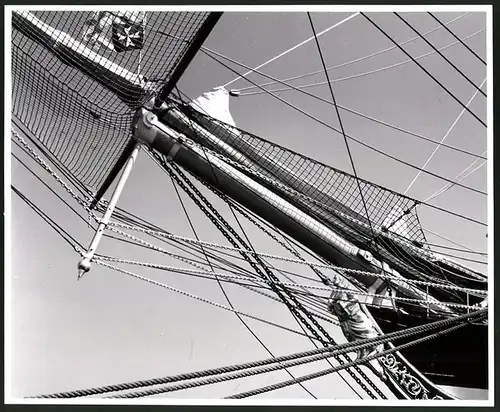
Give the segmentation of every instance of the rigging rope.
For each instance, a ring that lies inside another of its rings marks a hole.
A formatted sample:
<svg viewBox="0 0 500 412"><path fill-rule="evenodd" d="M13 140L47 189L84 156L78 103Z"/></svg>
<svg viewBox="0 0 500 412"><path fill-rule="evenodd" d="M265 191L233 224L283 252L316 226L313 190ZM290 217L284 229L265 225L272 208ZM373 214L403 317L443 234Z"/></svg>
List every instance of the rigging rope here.
<svg viewBox="0 0 500 412"><path fill-rule="evenodd" d="M219 197L227 204L231 212L241 231L245 237L247 242L248 242L248 246L243 246L251 248L254 252L255 250L252 244L241 224L237 216L234 211L235 206L230 202L226 196L221 196L221 193L216 192ZM304 326L302 320L291 310L292 315L301 329L305 332ZM359 398L363 398L348 382L344 380L347 384ZM217 176L213 168L213 166L210 162L210 167L215 181L218 181ZM303 387L311 396L315 398L315 396L304 387ZM182 92L176 88L177 91L180 97ZM310 339L311 343L316 346L314 340ZM326 360L332 367L330 361ZM283 274L283 271L279 270L279 272ZM267 268L263 265L262 265L265 270ZM262 260L261 264L265 263ZM208 217L207 211L205 213ZM287 371L292 377L291 373ZM210 206L210 204L207 205Z"/></svg>
<svg viewBox="0 0 500 412"><path fill-rule="evenodd" d="M374 293L363 292L352 288L337 288L325 286L301 284L289 282L273 281L265 279L255 278L253 282L269 284L270 285L274 284L287 287L298 287L307 289L332 292L345 290L354 295L372 297L376 297L393 301L398 301L414 303L431 303L431 301L395 296L386 296ZM128 264L178 273L199 274L211 275L216 279L220 277L228 279L235 279L248 281L249 279L243 276L226 274L214 271L200 270L196 270L172 266L131 260L100 255L96 255L102 261L106 261L118 263ZM466 309L478 308L478 304L472 305L466 305L440 301L438 305L455 308ZM487 291L456 287L466 291L483 295L487 295ZM435 285L430 282L426 282L431 286ZM327 297L320 296L322 299ZM293 293L297 291L292 289Z"/></svg>
<svg viewBox="0 0 500 412"><path fill-rule="evenodd" d="M272 297L271 297L268 295L259 291L253 291L261 294L262 294L267 297L275 300L277 300ZM430 285L432 285L432 283L427 283ZM471 290L472 292L475 290ZM453 288L453 287L454 286L450 287ZM481 292L482 291L478 292L481 293ZM328 321L330 321L329 318Z"/></svg>
<svg viewBox="0 0 500 412"><path fill-rule="evenodd" d="M77 210L64 199L53 189L40 177L32 170L19 158L13 153L12 152L12 156L29 172L40 182L56 197L75 214L85 223L87 224L88 222Z"/></svg>
<svg viewBox="0 0 500 412"><path fill-rule="evenodd" d="M28 144L16 131L11 128L11 132L16 138L19 142L44 169L48 173L60 184L73 199L89 213L93 213L85 202L64 182L50 167Z"/></svg>
<svg viewBox="0 0 500 412"><path fill-rule="evenodd" d="M414 32L428 45L436 52L451 66L468 82L480 93L485 97L487 97L486 93L481 90L480 85L479 87L466 75L452 62L443 54L437 50L435 46L421 34L406 20L398 13L394 11L394 14L410 28Z"/></svg>
<svg viewBox="0 0 500 412"><path fill-rule="evenodd" d="M356 63L360 62L395 49L398 47L396 46L392 46L387 48L353 60L334 66L327 68L328 71L347 66ZM258 86L263 87L271 85L282 82L288 82L292 80L296 80L315 75L316 74L323 73L323 70L319 70L301 75L291 77L277 81L273 81L266 83L261 84ZM440 22L441 25L447 26L469 14L469 12L466 12L451 20L444 24ZM256 88L256 86L248 86L232 90L239 92L243 91ZM442 29L442 26L439 26L426 32L422 35L426 36L434 32ZM399 43L400 46L407 44L419 39L419 37L417 36L403 42Z"/></svg>
<svg viewBox="0 0 500 412"><path fill-rule="evenodd" d="M24 140L22 140L26 145L21 145L16 142L20 147L36 161L37 161L40 166L53 177L54 177L56 181L62 185L63 187L71 196L76 202L85 208L85 202L63 182L57 174L51 170L49 166L30 148ZM75 213L83 220L87 223L87 221L72 207L57 194L44 182L35 174L36 177L55 195L60 199ZM193 261L188 261L184 258L178 255L172 254L162 249L162 252L170 255L176 258L181 258L181 260L188 263L193 264ZM92 211L89 214L89 218L93 218L94 222L98 222L99 220ZM104 236L112 238L121 241L125 241L127 240L116 238L112 236L105 234ZM154 250L156 250L149 245L139 244L139 246L147 247ZM81 250L75 249L79 253L81 253ZM29 168L30 172L34 174ZM196 266L202 268L202 266Z"/></svg>
<svg viewBox="0 0 500 412"><path fill-rule="evenodd" d="M11 185L12 191L18 195L21 200L22 200L36 213L66 242L77 252L82 245L70 234L46 214L27 197L13 185Z"/></svg>
<svg viewBox="0 0 500 412"><path fill-rule="evenodd" d="M445 246L441 244L438 244L426 242L426 245L429 246L445 249L459 252L464 253L469 253L479 255L486 257L488 256L488 253L484 252L476 251L471 249L469 250L462 248L456 248L448 246Z"/></svg>
<svg viewBox="0 0 500 412"><path fill-rule="evenodd" d="M161 161L168 173L170 173L181 187L186 191L201 210L204 210L207 216L217 228L227 239L233 246L237 247L236 239L244 248L251 249L245 242L234 230L182 172L174 163L170 162L171 170L163 160ZM320 336L315 327L327 338L330 343L336 344L328 333L287 288L278 288L274 283L270 285L274 292L280 297L291 312L294 315L305 325L322 344L326 346L327 342ZM262 260L257 256L253 256L255 262L250 259L250 256L242 254L258 275L263 279L267 278L257 265L256 261L269 278L275 282L279 280ZM351 376L365 391L371 398L376 399L376 397L373 393L361 380L353 370L348 369L347 371ZM366 375L359 367L354 367L355 371L371 385L381 398L386 398L384 394L380 390ZM177 175L181 176L185 183L192 191L193 195L184 188L184 184ZM345 362L339 357L334 357L339 363ZM314 326L314 327L302 316L301 311ZM341 377L347 385L351 386L342 376ZM211 215L205 208L205 206L210 209ZM178 174L172 174L173 169ZM200 198L205 205L201 205ZM285 295L292 301L290 303ZM234 240L229 234L234 235Z"/></svg>
<svg viewBox="0 0 500 412"><path fill-rule="evenodd" d="M365 199L359 180L350 148L338 107L336 101L332 86L330 81L323 55L310 13L308 11L307 14L314 37L317 48L324 73L328 82L329 89L332 99L339 124L342 134L349 158L350 162L360 195L363 206L373 239L375 238L375 235ZM376 242L375 244L378 249L378 246Z"/></svg>
<svg viewBox="0 0 500 412"><path fill-rule="evenodd" d="M265 293L259 290L255 290L249 285L241 285L244 287L254 292L276 301L282 303L281 300L277 299L276 298ZM338 324L338 322L333 321L333 320L316 313L313 313L313 315L322 319L330 323ZM156 158L148 151L146 152L151 158L154 161L160 166L162 166L158 162ZM164 233L166 232L149 232L148 234L157 239L162 240L154 234L157 233ZM133 226L123 225L121 226L125 228L130 227L134 228ZM174 240L178 240L175 235L171 235ZM293 273L291 273L295 276L303 277L303 276ZM315 280L306 277L304 278L311 280ZM147 229L145 226L140 229ZM139 246L148 247L143 245L139 244ZM123 239L114 238L122 241ZM191 243L191 245L195 245L196 243ZM226 265L229 265L229 262L226 262ZM325 312L329 315L332 315L328 312ZM231 247L227 247L228 249L232 249ZM182 242L182 238L178 238L181 240ZM252 277L252 282L254 281ZM115 213L115 217L117 216Z"/></svg>
<svg viewBox="0 0 500 412"><path fill-rule="evenodd" d="M95 263L105 267L109 268L143 281L169 290L180 294L200 301L216 307L222 309L235 313L237 313L241 315L260 322L303 336L309 337L311 336L265 319L239 311L218 303L179 289L128 271L124 269L107 264L99 258L94 260Z"/></svg>
<svg viewBox="0 0 500 412"><path fill-rule="evenodd" d="M404 193L405 196L417 180L423 171L439 149L442 144L447 138L454 128L462 116L466 112L464 107L460 113L452 124L447 131L439 143L418 172ZM468 108L476 96L478 92L477 90L471 97L467 103L465 107ZM484 85L488 77L485 77L480 87Z"/></svg>
<svg viewBox="0 0 500 412"><path fill-rule="evenodd" d="M476 164L478 163L478 160L475 160L454 178L458 181L459 181L463 180L469 176L480 168L488 162L485 161L480 164L475 168L467 173L466 172ZM453 184L449 183L448 183L435 192L430 196L424 200L425 202L429 201L450 189L454 186ZM485 154L488 152L486 151L483 153Z"/></svg>
<svg viewBox="0 0 500 412"><path fill-rule="evenodd" d="M451 31L447 26L447 24L443 24L433 13L429 12L427 13L435 20L449 33L456 39L468 50L478 59L485 65L486 65L486 61L485 61L475 52L466 44L456 36L456 34Z"/></svg>
<svg viewBox="0 0 500 412"><path fill-rule="evenodd" d="M276 301L282 303L280 300L263 292L259 290L255 290L249 285L241 285L254 292ZM148 248L154 250L154 247L149 247L143 244L139 243L131 242L124 239L117 238L109 235L104 235L120 241L129 242L135 245ZM227 266L232 266L231 262L222 260ZM189 254L192 253L181 248L177 245L172 245L179 248ZM155 238L165 242L165 240L155 237L154 234L149 234ZM332 320L323 317L323 319L329 322L333 322ZM244 272L240 266L238 272ZM213 259L221 259L214 256L212 256ZM251 278L252 283L254 280L254 278ZM218 268L223 268L221 267L217 265ZM237 274L237 271L232 272ZM180 255L173 255L174 257ZM321 316L316 314L315 314L317 316ZM147 242L143 242L147 244ZM134 238L133 236L130 237ZM120 232L123 233L125 232Z"/></svg>
<svg viewBox="0 0 500 412"><path fill-rule="evenodd" d="M172 183L179 201L181 205L187 220L196 239L199 241L199 238L188 212L181 197L178 189L172 176L170 176ZM208 256L205 252L202 245L202 250L204 253L207 261L221 291L226 301L231 309L235 309L230 299L214 269L210 261ZM238 313L235 313L238 319L249 332L265 350L272 358L274 355L271 351L265 344ZM312 398L317 399L315 395L301 383L298 383L306 393L308 393ZM285 369L286 373L293 379L295 379L294 375L287 369ZM305 335L306 332L299 323ZM311 339L312 343L314 341Z"/></svg>
<svg viewBox="0 0 500 412"><path fill-rule="evenodd" d="M444 90L458 103L463 107L466 106L452 93L436 78L426 69L407 52L403 47L399 46L395 40L390 36L378 25L364 13L361 11L361 15L365 17L366 19L392 42L406 55L430 77L435 82ZM465 109L477 120L485 127L487 127L486 123L483 121L474 113L468 108Z"/></svg>
<svg viewBox="0 0 500 412"><path fill-rule="evenodd" d="M328 374L340 371L346 369L350 365L356 366L378 358L391 353L396 352L442 335L448 332L452 332L466 325L458 325L444 331L436 333L425 338L418 339L412 342L362 358L343 364L309 375L298 378L295 380L290 380L282 383L259 388L253 391L226 397L226 399L237 399L250 396L269 391L317 377L322 376L317 374L321 373ZM203 379L193 382L187 382L171 386L114 396L111 398L133 398L149 396L210 384L266 373L281 369L281 365L259 367L253 370L243 370L228 376L217 376ZM317 355L305 360L291 360L286 366L295 366L321 360L332 355L328 354ZM350 349L344 350L340 349L339 353L347 353ZM371 347L372 343L368 343L365 347ZM363 348L363 345L358 345L358 349Z"/></svg>
<svg viewBox="0 0 500 412"><path fill-rule="evenodd" d="M460 243L458 243L452 240L429 229L425 228L423 228L423 230L436 236L456 245L467 249L470 251L474 251L474 250Z"/></svg>
<svg viewBox="0 0 500 412"><path fill-rule="evenodd" d="M247 271L242 268L231 262L221 257L205 251L202 252L202 254L209 254L212 259L220 263L220 264L224 264L228 267L232 267L234 269L225 269L232 273L244 273ZM193 245L190 245L189 251L181 247L179 241L175 240L174 243L167 242L165 239L158 236L154 234L148 234L153 238L168 244L181 250L188 254L198 257L193 252ZM121 221L130 221L132 220L126 218L120 217L120 214L115 212L114 216ZM146 228L153 227L146 221L147 225L142 224L142 228ZM220 265L213 263L212 262L212 266L222 269ZM223 252L219 252L220 254L229 256L234 257ZM201 248L200 245L194 245L198 247L198 253ZM114 238L118 240L123 241L125 240L123 239ZM138 246L148 247L140 244ZM161 231L161 227L157 229ZM137 224L140 226L140 224L136 223ZM134 223L133 219L132 223Z"/></svg>
<svg viewBox="0 0 500 412"><path fill-rule="evenodd" d="M341 134L341 131L307 112L281 98L277 95L267 90L266 92L283 103L320 124L340 134ZM419 167L397 158L362 141L350 135L346 134L346 137L355 142L397 162L417 170L421 169ZM422 172L434 177L457 185L483 195L487 195L487 193L468 186L463 185L429 171L425 170ZM465 216L443 209L431 204L423 203L419 201L420 203L425 205L475 222L482 225L486 226L486 224ZM236 73L238 72L227 65L210 54L206 53L211 58L232 72ZM257 84L249 79L245 79L252 83Z"/></svg>
<svg viewBox="0 0 500 412"><path fill-rule="evenodd" d="M282 92L292 90L303 91L305 89L319 86L327 84L329 82L324 81L295 86L287 82L287 80L280 80L260 71L256 71L256 73L268 78L273 79L273 84L279 83L288 87L276 88L269 91L275 92ZM331 83L335 83L363 77L405 65L413 61L412 58L375 69L344 77L337 78L330 81ZM266 91L255 91L238 94L238 96L253 96L262 94ZM463 40L467 40L481 33L485 32L485 29L480 29L464 37ZM443 46L437 49L441 51L445 50L459 44L458 40ZM429 56L436 54L436 52L432 51L420 55L414 58L414 60L420 60ZM243 63L238 62L222 55L220 56L240 66L245 67ZM265 85L260 85L250 86L253 88L263 89ZM214 51L204 47L204 51L206 50L216 54ZM311 95L316 97L319 98L319 96ZM401 45L405 43L400 43Z"/></svg>
<svg viewBox="0 0 500 412"><path fill-rule="evenodd" d="M123 383L72 391L36 396L36 398L70 398L88 396L128 390L143 387L171 383L237 371L269 365L280 362L292 361L317 355L328 356L338 353L346 353L356 351L362 348L377 346L379 344L407 338L415 335L432 331L436 329L444 328L462 322L471 322L474 320L480 319L487 314L487 309L482 309L475 312L458 316L455 318L437 321L429 324L421 325L402 331L398 331L363 340L344 343L338 346L331 346L267 359L205 370L158 378ZM363 363L364 359L359 359L359 363Z"/></svg>
<svg viewBox="0 0 500 412"><path fill-rule="evenodd" d="M432 139L422 135L391 124L360 112L344 106L337 104L338 108L355 115L384 126L435 144L440 143ZM289 90L294 90L320 101L333 106L332 102L322 97L306 91L304 89L309 86L314 86L328 84L328 82L322 82L311 85L295 86L276 79L276 83L280 83L289 86L285 88L269 90L274 93ZM217 52L207 48L203 48L203 51L211 53L228 61L238 65L244 68L249 68L249 67ZM443 143L441 145L449 149L476 157L486 159L482 156L474 153L467 150ZM268 91L261 86L257 86L263 91L257 92L240 94L239 97L251 95L266 94ZM274 77L255 69L255 73L271 79L275 79ZM361 76L355 75L346 78L331 80L330 83L355 78ZM385 67L381 69L377 69L378 72L386 69L395 67L404 63L397 63L397 64ZM432 52L418 57L417 59L428 56ZM377 71L370 71L361 75L371 74ZM456 42L442 48L442 50L457 43ZM484 29L473 34L472 36L485 30ZM411 59L404 62L405 63L411 62Z"/></svg>
<svg viewBox="0 0 500 412"><path fill-rule="evenodd" d="M54 166L75 188L84 198L89 196L91 192L85 185L82 180L78 179L58 158L47 150L39 140L35 137L31 131L27 130L23 124L17 120L15 116L12 116L11 122L25 135L27 139L31 141L41 154L43 154ZM25 147L21 146L19 142L15 143L32 158L33 158L32 154L25 149Z"/></svg>
<svg viewBox="0 0 500 412"><path fill-rule="evenodd" d="M227 399L239 399L260 394L282 388L296 383L296 381L302 382L330 374L345 367L345 365L340 365L332 369L328 369L303 376L293 381L287 381L263 387L250 391L227 397ZM450 328L443 331L437 332L430 336L424 337L408 343L383 351L379 353L375 353L364 358L355 360L349 363L352 365L361 364L384 356L416 345L454 331L466 326L462 324Z"/></svg>
<svg viewBox="0 0 500 412"><path fill-rule="evenodd" d="M250 222L257 227L269 237L288 251L294 256L306 264L307 264L307 260L301 256L298 252L284 242L279 239L268 230L262 225L254 219L240 207L233 202L232 202L235 209ZM324 282L325 280L325 275L314 266L312 265L308 265L320 279ZM257 252L254 250L255 254Z"/></svg>
<svg viewBox="0 0 500 412"><path fill-rule="evenodd" d="M250 251L240 248L194 239L159 231L154 231L111 221L109 224L111 231L116 227L120 227L124 229L132 230L147 234L156 234L162 237L182 241L191 244L199 244L206 247L229 250L250 255L257 255L266 258L274 259L291 263L306 265L314 267L349 273L360 274L377 277L403 283L414 284L425 286L432 286L445 289L461 291L473 293L484 293L486 292L478 289L460 287L460 286L442 284L411 279L402 278L387 274L379 274L366 271L346 268L330 264L320 263L298 259L291 258L284 256L260 252ZM140 239L125 232L120 231L116 232L127 236L135 240L140 241Z"/></svg>
<svg viewBox="0 0 500 412"><path fill-rule="evenodd" d="M257 66L256 68L249 71L242 75L240 75L234 79L226 83L223 87L226 87L238 80L245 77L256 70L261 68L278 59L282 57L292 51L298 48L314 39L314 36L313 36L290 48L276 56ZM335 28L339 26L360 14L361 13L357 12L352 14L346 18L338 22L317 34L320 36Z"/></svg>

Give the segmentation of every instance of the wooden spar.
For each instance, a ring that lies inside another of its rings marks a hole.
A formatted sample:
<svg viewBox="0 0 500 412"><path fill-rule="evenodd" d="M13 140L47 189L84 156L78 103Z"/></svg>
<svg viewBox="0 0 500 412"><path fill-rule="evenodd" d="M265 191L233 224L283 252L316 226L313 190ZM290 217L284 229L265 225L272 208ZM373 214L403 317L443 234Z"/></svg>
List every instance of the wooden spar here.
<svg viewBox="0 0 500 412"><path fill-rule="evenodd" d="M88 249L84 254L82 259L78 264L78 281L86 272L90 271L92 259L99 244L105 229L108 224L115 207L127 180L131 171L140 149L141 143L137 141L130 155L127 160L122 174L112 195L105 212L102 218L100 219L99 224Z"/></svg>
<svg viewBox="0 0 500 412"><path fill-rule="evenodd" d="M159 114L162 121L171 125L198 143L208 142L226 157L242 165L258 171L266 175L270 172L278 176L281 182L295 190L323 200L320 205L307 199L299 199L298 204L308 212L320 212L329 223L336 224L337 218L348 219L358 232L370 235L372 231L378 236L388 237L393 242L419 260L423 258L439 262L448 266L452 269L477 279L480 281L485 279L463 265L458 264L423 248L414 245L410 242L397 236L392 236L379 225L369 221L363 216L353 211L334 198L317 187L311 182L297 175L294 171L255 149L252 145L242 139L231 126L220 123L214 124L200 115L199 123L190 119L176 107L172 106L165 110L160 109ZM293 203L298 202L285 189L273 188L278 190L281 195ZM237 141L237 150L232 146ZM449 276L453 276L454 272L450 271ZM487 286L483 284L474 287ZM324 209L323 204L329 206Z"/></svg>
<svg viewBox="0 0 500 412"><path fill-rule="evenodd" d="M137 113L134 128L134 136L206 182L216 187L227 195L286 233L334 265L376 273L381 273L375 259L369 260L362 256L363 252L314 219L306 215L282 198L237 170L219 158L200 148L182 134L175 131L163 123L151 112L141 108ZM387 374L385 382L399 399L411 399L416 388L419 395L440 399L454 399L449 394L443 391L419 373L403 355L397 352L386 357L383 367ZM393 288L397 289L405 295L420 300L424 303L427 297L423 292L404 282L390 282ZM444 311L453 316L454 312L430 296L430 310ZM366 285L373 283L378 278L364 274L351 274L359 281ZM385 265L385 270L404 281L403 277ZM371 315L367 312L371 320L377 325ZM408 387L408 382L413 382L413 387Z"/></svg>
<svg viewBox="0 0 500 412"><path fill-rule="evenodd" d="M236 161L241 162L242 152L249 158L243 164L247 166L254 167L264 172L269 171L279 176L283 182L293 188L307 193L311 196L322 199L334 210L351 215L356 219L368 225L368 220L363 216L349 209L344 205L303 178L298 176L294 171L282 164L277 159L271 159L257 151L251 144L240 138L231 126L220 123L213 124L210 120L201 115L199 118L200 125L190 120L186 115L176 108L173 108L163 113L161 118L168 123L173 125L191 138L196 141L201 132L203 137L215 144L218 149L227 157ZM231 143L237 141L238 151L231 147ZM216 139L210 139L212 135L216 135Z"/></svg>
<svg viewBox="0 0 500 412"><path fill-rule="evenodd" d="M159 152L169 157L175 149L173 160L206 182L218 188L227 195L283 231L333 264L352 269L380 274L383 268L385 272L400 278L401 282L390 282L392 287L407 296L423 301L427 300L426 294L410 284L404 282L404 278L397 272L373 258L369 252L361 250L337 234L331 229L299 209L283 198L236 169L219 158L190 143L189 139L164 124L153 113L141 108L138 112L134 129L134 135ZM360 273L351 275L368 287L376 281L378 277ZM454 311L440 304L438 300L431 297L431 310L453 314Z"/></svg>

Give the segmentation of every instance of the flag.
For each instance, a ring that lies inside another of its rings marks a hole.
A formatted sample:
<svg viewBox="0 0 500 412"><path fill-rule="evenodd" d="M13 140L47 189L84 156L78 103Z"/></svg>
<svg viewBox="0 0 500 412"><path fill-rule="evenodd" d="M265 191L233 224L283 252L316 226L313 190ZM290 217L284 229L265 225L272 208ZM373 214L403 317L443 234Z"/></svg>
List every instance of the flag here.
<svg viewBox="0 0 500 412"><path fill-rule="evenodd" d="M114 20L112 24L112 41L116 52L121 52L136 49L142 49L144 40L144 26L143 21L136 23L127 18L120 18Z"/></svg>
<svg viewBox="0 0 500 412"><path fill-rule="evenodd" d="M145 12L93 12L92 16L86 23L87 27L82 38L92 45L100 44L115 52L122 52L137 49L142 49L144 44Z"/></svg>

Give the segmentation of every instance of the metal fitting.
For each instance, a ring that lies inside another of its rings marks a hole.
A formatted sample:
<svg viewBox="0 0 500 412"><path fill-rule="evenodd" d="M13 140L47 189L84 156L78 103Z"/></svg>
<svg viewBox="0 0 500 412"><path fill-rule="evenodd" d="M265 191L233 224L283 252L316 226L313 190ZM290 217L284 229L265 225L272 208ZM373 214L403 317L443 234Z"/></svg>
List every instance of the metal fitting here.
<svg viewBox="0 0 500 412"><path fill-rule="evenodd" d="M134 138L148 145L152 144L155 139L156 135L156 129L155 125L157 121L157 116L153 113L147 110L143 109L139 109L138 113L134 117L133 132Z"/></svg>
<svg viewBox="0 0 500 412"><path fill-rule="evenodd" d="M368 251L363 250L359 250L358 253L364 260L370 263L373 261L373 255Z"/></svg>

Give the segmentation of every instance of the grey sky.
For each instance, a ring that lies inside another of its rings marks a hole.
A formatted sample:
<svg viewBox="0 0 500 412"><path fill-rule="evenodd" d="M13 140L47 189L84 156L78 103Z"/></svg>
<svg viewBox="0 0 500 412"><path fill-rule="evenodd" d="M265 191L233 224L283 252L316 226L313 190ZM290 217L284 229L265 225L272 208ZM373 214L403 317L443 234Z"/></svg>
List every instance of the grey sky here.
<svg viewBox="0 0 500 412"><path fill-rule="evenodd" d="M233 314L95 265L80 282L76 282L77 255L13 193L12 215L12 384L14 396L26 396L169 375L268 357L266 352ZM440 141L462 109L412 62L393 69L333 84L337 103ZM311 121L266 94L231 99L231 111L238 127L351 173L343 137ZM204 45L253 68L312 35L306 13L225 13ZM169 179L142 151L118 205L176 234L193 237ZM390 42L360 15L319 38L328 67L392 46ZM341 111L346 132L394 156L421 166L435 147L430 144ZM12 159L12 183L86 245L93 233ZM350 147L359 176L403 193L417 172L352 143ZM476 250L487 251L486 228L422 207L418 212L423 226ZM192 98L236 77L200 52L179 82L179 88ZM223 285L236 308L296 329L296 325L284 306L234 285ZM215 281L128 266L129 270L220 303L228 305ZM322 68L314 41L261 69L271 75L282 79ZM163 395L184 398L217 398L290 378L282 371L272 374ZM487 222L486 197L457 187L436 198L433 204ZM248 323L276 356L312 348L308 340L248 319ZM445 142L481 155L486 149L486 129L465 113ZM436 54L422 60L428 70L445 83L463 101L468 101L475 90ZM176 260L105 239L98 252L133 260L184 266ZM427 169L452 179L475 159L441 147ZM345 77L406 60L402 52L397 50L330 72L331 79ZM279 95L335 127L339 126L333 107L290 90ZM459 44L444 53L478 85L486 77L485 67ZM342 399L356 397L335 374L305 384L317 397ZM186 197L184 199L201 240L227 243ZM400 43L415 35L391 14L373 13L372 17ZM486 13L471 13L449 27L461 38L485 27ZM407 195L420 199L428 197L446 183L422 174ZM240 219L258 250L285 255L283 250L244 220ZM351 13L313 13L317 32L345 18ZM309 398L305 390L295 386L266 394L264 398ZM422 33L438 25L424 13L404 15ZM485 166L462 183L487 191ZM483 57L486 52L485 32L468 39L467 44ZM427 37L438 48L455 40L442 29ZM296 377L328 366L325 361L292 369ZM485 120L486 99L478 94L470 107ZM414 56L431 51L422 41L415 41L406 48ZM307 90L329 100L329 88L322 86ZM230 222L235 222L225 205L209 196ZM321 74L305 79L302 84L326 80ZM443 22L462 13L438 13ZM339 342L344 340L336 327L328 329ZM249 77L259 84L268 81L255 74ZM231 87L243 87L250 84L241 79ZM440 239L428 234L429 242L442 243ZM58 188L52 179L44 178L51 187ZM279 265L295 271L294 265ZM485 272L485 266L473 266Z"/></svg>

